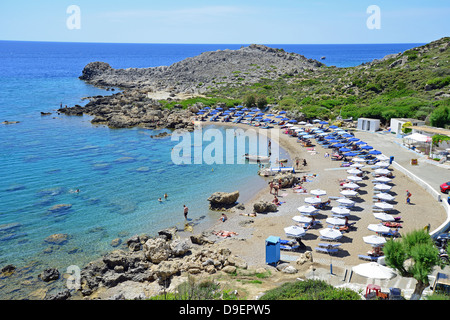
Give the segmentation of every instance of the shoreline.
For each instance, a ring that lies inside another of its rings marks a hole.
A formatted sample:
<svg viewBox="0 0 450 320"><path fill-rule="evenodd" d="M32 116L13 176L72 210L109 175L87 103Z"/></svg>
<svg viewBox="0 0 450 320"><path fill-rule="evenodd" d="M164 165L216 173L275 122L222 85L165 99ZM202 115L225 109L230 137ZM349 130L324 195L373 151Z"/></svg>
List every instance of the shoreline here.
<svg viewBox="0 0 450 320"><path fill-rule="evenodd" d="M312 195L308 194L297 194L289 189L280 189L279 200L286 202L280 206L277 212L260 214L255 217L242 216L241 213L247 214L253 212L253 203L262 200L270 202L273 198L266 187L259 191L245 204L246 209L240 212L236 210L229 214L226 222L218 222L201 232L211 233L209 237L219 245L226 247L245 260L252 267L265 267L265 239L269 236L278 236L285 240L284 228L295 224L291 218L300 213L295 209L304 204L303 199ZM322 220L322 225L309 230L303 240L307 248L305 251L313 251L314 261L324 266L332 264L341 267L349 267L366 262L358 258L359 254L366 255L371 246L363 242L362 237L375 234L367 228L368 224L377 224L381 222L374 218L372 213L373 197L373 184L370 179L363 182L361 189L361 194L357 203L358 211L352 212L349 218L350 222L354 222L357 230L345 233L341 241L343 250L331 257L325 254L316 253L314 249L320 241L319 231L327 226L324 219L331 216L330 210L321 210L317 220ZM397 209L403 221L400 233L408 232L416 229L423 228L430 224L432 231L446 220L446 214L442 206L435 202L430 194L404 174L391 166L395 177L392 190L396 199L395 209ZM297 157L307 160L308 166L296 171L296 176L308 175L309 182L304 185L308 191L314 189L323 189L327 191L327 196L340 196L338 180L345 179L348 175L345 168L340 167L341 162L332 160L324 157L324 153L330 151L316 144L311 152L296 142L297 138L285 135L280 128L280 145L289 155L291 160ZM281 252L282 261L291 262L305 252L303 249L300 254L295 252ZM220 230L236 232L236 236L223 239L211 234ZM408 188L415 198L411 205L406 204L403 194ZM237 124L243 128L250 128L245 124ZM366 165L368 173L373 171ZM336 202L332 201L331 205L336 206ZM237 126L230 123L224 125Z"/></svg>

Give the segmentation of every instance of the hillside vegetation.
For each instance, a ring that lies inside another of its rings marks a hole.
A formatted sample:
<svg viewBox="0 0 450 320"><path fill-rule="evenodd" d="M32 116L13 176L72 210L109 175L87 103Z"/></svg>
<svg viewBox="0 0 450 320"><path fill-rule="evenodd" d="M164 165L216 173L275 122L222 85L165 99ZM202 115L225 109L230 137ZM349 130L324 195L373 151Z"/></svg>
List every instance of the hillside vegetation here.
<svg viewBox="0 0 450 320"><path fill-rule="evenodd" d="M450 125L450 70L449 66L450 54L450 38L446 37L420 47L414 48L399 54L390 55L380 60L375 60L355 67L341 68L324 66L298 74L284 74L276 79L261 78L259 82L247 85L229 84L223 87L211 89L206 95L211 98L220 99L239 100L243 103L251 97L258 98L271 104L278 104L280 109L300 111L307 118L334 119L340 115L343 119L364 117L380 119L382 123L388 124L391 118L407 117L431 121L431 125L443 127Z"/></svg>

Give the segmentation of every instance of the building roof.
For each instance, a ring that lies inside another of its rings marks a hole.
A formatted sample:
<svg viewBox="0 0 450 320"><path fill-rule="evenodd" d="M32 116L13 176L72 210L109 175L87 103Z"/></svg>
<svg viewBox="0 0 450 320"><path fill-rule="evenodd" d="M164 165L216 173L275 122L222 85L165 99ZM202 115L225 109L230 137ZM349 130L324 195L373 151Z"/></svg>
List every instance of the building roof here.
<svg viewBox="0 0 450 320"><path fill-rule="evenodd" d="M450 130L441 128L437 128L425 126L410 126L406 127L408 128L419 131L435 134L445 135L450 137Z"/></svg>

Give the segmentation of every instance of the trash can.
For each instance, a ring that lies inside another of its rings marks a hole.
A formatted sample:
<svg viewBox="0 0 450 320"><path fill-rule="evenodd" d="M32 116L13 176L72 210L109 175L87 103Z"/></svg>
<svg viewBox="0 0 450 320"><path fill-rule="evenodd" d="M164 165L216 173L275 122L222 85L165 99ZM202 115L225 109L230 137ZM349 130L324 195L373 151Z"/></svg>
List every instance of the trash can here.
<svg viewBox="0 0 450 320"><path fill-rule="evenodd" d="M394 160L394 156L390 156L390 160L389 162L391 165Z"/></svg>
<svg viewBox="0 0 450 320"><path fill-rule="evenodd" d="M266 247L266 264L272 265L276 265L280 260L280 237L271 236L267 238L265 243Z"/></svg>

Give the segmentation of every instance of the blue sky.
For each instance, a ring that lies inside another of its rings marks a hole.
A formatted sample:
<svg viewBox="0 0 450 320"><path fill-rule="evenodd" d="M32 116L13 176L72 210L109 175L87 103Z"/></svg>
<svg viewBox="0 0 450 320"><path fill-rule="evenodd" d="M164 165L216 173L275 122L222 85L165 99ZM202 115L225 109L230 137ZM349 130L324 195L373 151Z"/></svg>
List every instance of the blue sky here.
<svg viewBox="0 0 450 320"><path fill-rule="evenodd" d="M0 0L0 40L134 43L231 43L246 44L253 43L278 44L379 43L426 43L450 35L450 0L369 0L338 0L330 1L312 0L308 1L300 0L242 0L238 1L202 0L174 0L170 1L134 0L125 1L111 0L57 0ZM69 5L77 5L80 9L80 29L69 29L65 23L71 15L66 12ZM371 15L366 9L371 5L377 5L380 9L380 29L369 29L365 23Z"/></svg>

